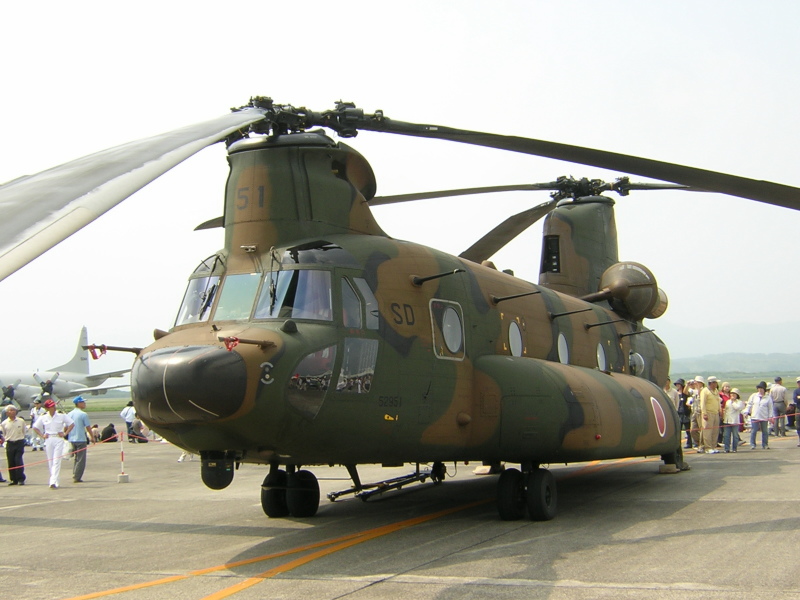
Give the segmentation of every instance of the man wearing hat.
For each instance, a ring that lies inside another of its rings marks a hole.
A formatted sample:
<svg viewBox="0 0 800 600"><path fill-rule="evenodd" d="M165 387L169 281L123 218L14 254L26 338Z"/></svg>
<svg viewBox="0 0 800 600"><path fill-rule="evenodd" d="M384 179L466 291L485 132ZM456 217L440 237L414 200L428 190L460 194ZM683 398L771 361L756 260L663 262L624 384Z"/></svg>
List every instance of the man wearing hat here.
<svg viewBox="0 0 800 600"><path fill-rule="evenodd" d="M51 489L58 489L61 463L65 450L65 439L73 428L74 424L68 415L56 411L56 404L48 393L43 394L46 414L38 418L33 427L37 434L45 440L45 448L50 474L49 484Z"/></svg>
<svg viewBox="0 0 800 600"><path fill-rule="evenodd" d="M38 418L46 413L46 412L42 405L42 400L37 397L34 401L30 411L30 422L31 424L35 423ZM44 440L37 435L31 427L29 432L32 451L43 450L44 448Z"/></svg>
<svg viewBox="0 0 800 600"><path fill-rule="evenodd" d="M701 432L701 448L697 451L712 454L717 453L716 447L719 434L719 428L721 408L721 401L718 389L719 381L717 377L712 376L708 378L708 387L703 389L700 394L699 400Z"/></svg>
<svg viewBox="0 0 800 600"><path fill-rule="evenodd" d="M4 442L6 449L6 454L10 481L9 485L24 485L25 479L23 457L25 441L25 434L27 430L27 426L22 418L17 418L17 408L12 404L7 407L6 411L7 417L0 424L0 441Z"/></svg>
<svg viewBox="0 0 800 600"><path fill-rule="evenodd" d="M87 449L89 442L92 438L91 425L88 415L84 411L86 404L82 396L77 396L72 400L76 408L67 415L72 419L74 426L70 431L67 439L72 445L75 459L73 467L73 483L82 483L82 478L85 470Z"/></svg>
<svg viewBox="0 0 800 600"><path fill-rule="evenodd" d="M761 431L762 437L762 449L768 449L768 423L773 413L772 399L766 392L767 384L762 381L757 384L755 393L751 395L742 414L751 416L751 432L750 443L751 449L756 449L756 440L758 431Z"/></svg>
<svg viewBox="0 0 800 600"><path fill-rule="evenodd" d="M774 383L769 393L773 402L774 432L777 437L786 437L786 408L787 410L786 394L787 390L782 384L782 379L779 375L774 378Z"/></svg>

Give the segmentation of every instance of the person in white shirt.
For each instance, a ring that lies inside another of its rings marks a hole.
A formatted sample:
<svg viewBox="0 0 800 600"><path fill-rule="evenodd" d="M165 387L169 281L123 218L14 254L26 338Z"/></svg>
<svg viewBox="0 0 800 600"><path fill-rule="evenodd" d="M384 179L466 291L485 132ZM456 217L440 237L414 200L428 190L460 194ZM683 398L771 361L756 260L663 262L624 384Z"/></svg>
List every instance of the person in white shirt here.
<svg viewBox="0 0 800 600"><path fill-rule="evenodd" d="M39 436L45 439L45 449L48 461L50 473L49 485L51 489L58 489L61 464L65 449L65 439L74 426L72 419L65 414L56 412L56 404L49 396L44 403L46 414L39 417L33 425L33 428ZM45 397L50 395L45 393Z"/></svg>
<svg viewBox="0 0 800 600"><path fill-rule="evenodd" d="M762 381L756 385L757 391L751 395L745 408L742 413L751 417L751 432L750 443L751 449L756 449L756 439L758 431L761 431L762 437L762 449L768 449L768 424L773 412L773 406L771 397L766 392L766 383Z"/></svg>
<svg viewBox="0 0 800 600"><path fill-rule="evenodd" d="M30 410L30 420L31 426L42 415L46 414L46 412L42 405L42 399L36 398L33 403L33 405ZM44 450L44 440L36 434L33 428L29 429L30 444L33 450L31 451Z"/></svg>
<svg viewBox="0 0 800 600"><path fill-rule="evenodd" d="M132 427L134 419L136 414L134 406L132 401L129 401L126 406L120 413L120 417L126 422L128 441L132 443L135 443L134 433Z"/></svg>
<svg viewBox="0 0 800 600"><path fill-rule="evenodd" d="M733 388L730 392L730 398L724 407L723 422L723 443L725 452L737 452L739 440L739 431L740 415L744 407L744 403L741 399L739 389Z"/></svg>

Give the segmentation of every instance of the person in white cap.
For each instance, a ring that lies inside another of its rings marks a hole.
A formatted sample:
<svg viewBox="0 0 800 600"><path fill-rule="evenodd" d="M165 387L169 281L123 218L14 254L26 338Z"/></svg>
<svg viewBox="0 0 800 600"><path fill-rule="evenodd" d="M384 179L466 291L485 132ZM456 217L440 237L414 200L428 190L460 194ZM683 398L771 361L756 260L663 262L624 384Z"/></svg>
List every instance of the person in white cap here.
<svg viewBox="0 0 800 600"><path fill-rule="evenodd" d="M697 451L712 454L719 452L716 449L719 432L720 417L721 409L721 401L718 389L719 382L718 378L712 376L708 378L708 387L701 391L699 400L700 404L701 426L701 448Z"/></svg>
<svg viewBox="0 0 800 600"><path fill-rule="evenodd" d="M42 407L42 400L36 397L30 410L30 421L32 425L42 415L46 414L46 410ZM32 428L29 430L30 444L33 450L31 451L44 450L44 440L35 434Z"/></svg>
<svg viewBox="0 0 800 600"><path fill-rule="evenodd" d="M74 426L73 421L64 413L56 412L56 404L49 396L44 403L46 414L38 418L32 426L37 434L45 440L45 450L50 472L49 484L51 489L58 489L61 464L65 449L65 439Z"/></svg>

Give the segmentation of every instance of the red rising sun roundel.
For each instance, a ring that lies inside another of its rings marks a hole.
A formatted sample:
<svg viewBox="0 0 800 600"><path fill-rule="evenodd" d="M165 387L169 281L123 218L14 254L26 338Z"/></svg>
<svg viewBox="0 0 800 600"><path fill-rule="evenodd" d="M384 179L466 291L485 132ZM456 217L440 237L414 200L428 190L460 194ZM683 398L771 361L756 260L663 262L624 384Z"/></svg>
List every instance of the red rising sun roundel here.
<svg viewBox="0 0 800 600"><path fill-rule="evenodd" d="M660 437L665 437L666 433L666 416L662 407L658 401L653 397L650 398L657 426Z"/></svg>

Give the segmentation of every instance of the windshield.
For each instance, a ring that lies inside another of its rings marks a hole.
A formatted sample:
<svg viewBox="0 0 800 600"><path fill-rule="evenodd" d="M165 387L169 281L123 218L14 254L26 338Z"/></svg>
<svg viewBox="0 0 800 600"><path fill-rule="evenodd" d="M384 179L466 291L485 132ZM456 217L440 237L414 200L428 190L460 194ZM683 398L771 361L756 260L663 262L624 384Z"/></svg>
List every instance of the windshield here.
<svg viewBox="0 0 800 600"><path fill-rule="evenodd" d="M215 320L232 320L249 319L260 280L260 273L248 273L225 276L219 301L214 316Z"/></svg>
<svg viewBox="0 0 800 600"><path fill-rule="evenodd" d="M296 269L266 273L255 313L255 319L288 318L332 321L331 277L329 271L315 270Z"/></svg>
<svg viewBox="0 0 800 600"><path fill-rule="evenodd" d="M200 277L190 280L177 317L175 322L175 326L203 321L209 317L210 311L218 285L219 280L219 276L209 276L205 277Z"/></svg>

